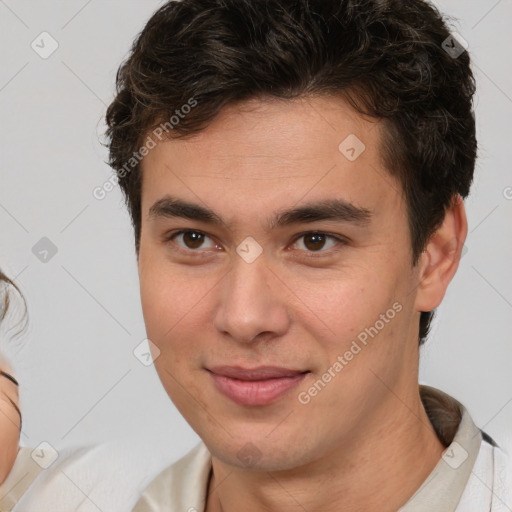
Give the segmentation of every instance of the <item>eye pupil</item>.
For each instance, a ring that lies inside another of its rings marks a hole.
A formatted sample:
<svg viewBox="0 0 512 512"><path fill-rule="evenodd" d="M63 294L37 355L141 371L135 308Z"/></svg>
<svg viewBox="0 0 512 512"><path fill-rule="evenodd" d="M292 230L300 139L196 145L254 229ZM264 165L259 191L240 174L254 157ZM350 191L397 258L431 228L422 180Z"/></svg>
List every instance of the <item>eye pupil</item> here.
<svg viewBox="0 0 512 512"><path fill-rule="evenodd" d="M305 245L308 249L312 250L316 250L320 249L324 246L325 242L325 235L324 235L316 233L312 234L306 235L304 237L305 241ZM309 239L310 243L307 243Z"/></svg>
<svg viewBox="0 0 512 512"><path fill-rule="evenodd" d="M202 233L190 231L189 232L185 232L183 235L183 239L188 248L198 248L202 245L204 238L204 234Z"/></svg>

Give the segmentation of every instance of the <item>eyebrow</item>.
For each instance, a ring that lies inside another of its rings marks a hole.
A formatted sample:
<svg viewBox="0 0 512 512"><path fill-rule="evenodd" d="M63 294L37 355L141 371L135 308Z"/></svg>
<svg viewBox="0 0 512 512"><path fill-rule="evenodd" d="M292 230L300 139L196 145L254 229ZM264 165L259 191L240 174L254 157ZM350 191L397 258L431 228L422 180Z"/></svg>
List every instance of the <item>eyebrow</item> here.
<svg viewBox="0 0 512 512"><path fill-rule="evenodd" d="M341 199L326 199L320 201L308 203L300 206L278 212L272 217L268 219L268 226L271 230L280 227L303 223L311 223L317 221L330 220L355 224L363 226L369 223L373 213L366 208L360 207ZM217 213L207 207L179 199L167 195L154 203L149 210L148 215L149 220L161 218L182 218L206 223L212 225L221 225L225 227L230 227Z"/></svg>

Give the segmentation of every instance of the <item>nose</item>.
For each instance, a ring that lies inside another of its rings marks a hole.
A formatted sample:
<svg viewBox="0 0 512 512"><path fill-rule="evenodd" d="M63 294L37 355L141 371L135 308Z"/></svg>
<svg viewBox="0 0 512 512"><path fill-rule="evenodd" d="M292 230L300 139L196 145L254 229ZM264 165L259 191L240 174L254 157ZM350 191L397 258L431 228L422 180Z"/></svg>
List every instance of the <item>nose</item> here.
<svg viewBox="0 0 512 512"><path fill-rule="evenodd" d="M221 333L241 343L250 343L263 338L267 339L284 335L290 326L290 317L286 302L286 288L273 271L267 266L263 254L256 261L249 263L238 257L232 267L221 282L219 301L214 317L214 326Z"/></svg>

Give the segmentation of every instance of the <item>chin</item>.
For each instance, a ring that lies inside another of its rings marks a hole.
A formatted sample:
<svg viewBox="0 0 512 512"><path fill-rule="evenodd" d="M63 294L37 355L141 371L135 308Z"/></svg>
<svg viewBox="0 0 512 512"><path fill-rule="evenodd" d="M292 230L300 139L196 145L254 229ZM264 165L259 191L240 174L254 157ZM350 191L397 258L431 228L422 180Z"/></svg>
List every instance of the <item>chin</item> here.
<svg viewBox="0 0 512 512"><path fill-rule="evenodd" d="M217 442L210 439L203 440L213 456L227 465L247 470L267 472L288 471L310 462L314 459L307 448L297 443L297 436L282 438L277 437L273 440L265 439L265 433L256 437L250 437L233 439Z"/></svg>

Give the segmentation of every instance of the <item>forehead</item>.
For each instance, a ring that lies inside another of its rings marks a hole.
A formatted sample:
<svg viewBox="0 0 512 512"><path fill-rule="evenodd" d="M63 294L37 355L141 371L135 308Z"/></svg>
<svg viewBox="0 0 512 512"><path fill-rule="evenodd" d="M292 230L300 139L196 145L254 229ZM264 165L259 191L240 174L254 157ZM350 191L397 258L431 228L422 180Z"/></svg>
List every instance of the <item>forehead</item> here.
<svg viewBox="0 0 512 512"><path fill-rule="evenodd" d="M277 210L287 205L336 197L372 211L392 195L399 195L399 186L384 168L381 150L382 125L375 120L364 118L356 112L340 97L322 96L290 100L256 99L225 107L204 130L190 137L158 142L142 161L142 211L147 213L153 204L167 194L197 203L207 203L215 209L235 208L238 216L256 214L262 210Z"/></svg>

